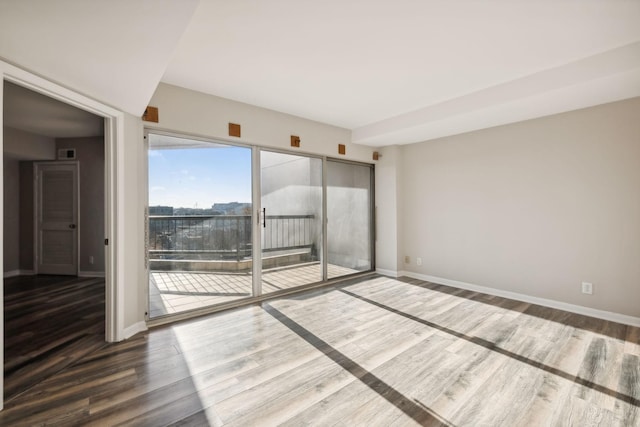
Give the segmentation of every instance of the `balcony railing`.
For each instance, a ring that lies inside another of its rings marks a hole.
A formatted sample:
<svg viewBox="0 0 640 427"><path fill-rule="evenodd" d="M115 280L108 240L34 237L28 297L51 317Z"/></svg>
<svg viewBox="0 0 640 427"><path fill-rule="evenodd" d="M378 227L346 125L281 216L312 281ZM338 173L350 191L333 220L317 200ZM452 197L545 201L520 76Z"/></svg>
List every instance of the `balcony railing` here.
<svg viewBox="0 0 640 427"><path fill-rule="evenodd" d="M149 215L149 253L151 259L241 260L252 255L252 217L247 215L181 216ZM263 252L308 248L313 252L317 226L314 215L266 215L265 227L260 227L262 234L262 248Z"/></svg>

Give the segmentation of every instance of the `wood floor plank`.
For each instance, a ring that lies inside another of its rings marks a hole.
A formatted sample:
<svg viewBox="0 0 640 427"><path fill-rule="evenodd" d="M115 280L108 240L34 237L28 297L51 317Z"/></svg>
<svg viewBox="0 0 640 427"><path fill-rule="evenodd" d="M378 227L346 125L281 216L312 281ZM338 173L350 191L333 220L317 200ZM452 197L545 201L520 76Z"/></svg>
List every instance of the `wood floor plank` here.
<svg viewBox="0 0 640 427"><path fill-rule="evenodd" d="M107 390L103 393L93 395L91 402L91 413L96 414L109 409L117 408L120 404L145 395L152 391L158 390L180 381L191 381L197 390L215 384L238 384L237 376L248 371L258 368L258 364L249 359L242 358L222 364L212 363L207 370L200 366L196 369L190 367L186 364L177 369L165 372L159 372L152 374L139 372L137 384L128 385L121 390Z"/></svg>
<svg viewBox="0 0 640 427"><path fill-rule="evenodd" d="M364 404L350 409L342 415L342 419L334 425L347 426L361 425L372 426L388 426L396 424L404 426L415 426L438 427L447 425L440 421L427 411L417 414L412 411L408 414L398 407L402 405L402 402L394 402L391 404L382 396L377 394Z"/></svg>
<svg viewBox="0 0 640 427"><path fill-rule="evenodd" d="M214 427L223 426L222 421L217 418L210 408L208 409L201 410L191 415L173 423L169 424L170 427L193 427L214 426Z"/></svg>
<svg viewBox="0 0 640 427"><path fill-rule="evenodd" d="M640 328L631 327L627 327L627 333L625 341L625 347L624 349L625 353L640 356Z"/></svg>
<svg viewBox="0 0 640 427"><path fill-rule="evenodd" d="M615 340L607 339L595 336L592 340L585 354L581 368L578 374L579 378L608 390L615 390L618 384L620 373L622 366L622 346ZM615 396L591 387L576 384L576 395L581 399L605 409L613 411L616 399Z"/></svg>
<svg viewBox="0 0 640 427"><path fill-rule="evenodd" d="M640 402L640 357L632 354L625 354L622 361L618 389L620 393L630 396ZM640 406L618 399L615 402L615 411L616 416L630 425L640 425Z"/></svg>
<svg viewBox="0 0 640 427"><path fill-rule="evenodd" d="M411 378L414 386L417 381L424 385L428 383L425 377L427 372L435 372L434 366L446 360L453 364L458 362L457 357L435 350L445 345L446 338L434 334L426 337L420 342L410 346L406 346L397 356L387 357L385 362L376 367L370 367L371 373L401 393L403 389L398 384L399 380ZM349 412L349 408L359 407L366 404L375 404L371 402L376 396L368 384L362 381L351 381L345 386L307 408L301 413L290 419L287 423L292 426L313 424L320 425L332 425L341 421L343 414Z"/></svg>
<svg viewBox="0 0 640 427"><path fill-rule="evenodd" d="M605 427L621 425L624 426L633 426L633 424L627 424L628 420L622 421L618 420L612 412L572 395L562 406L558 418L552 421L552 425L559 426L573 426L577 427L588 426L600 426Z"/></svg>
<svg viewBox="0 0 640 427"><path fill-rule="evenodd" d="M86 355L105 345L104 328L104 278L81 278L69 276L20 276L4 280L5 344L4 368L5 378L5 401L13 398L38 383L71 365Z"/></svg>
<svg viewBox="0 0 640 427"><path fill-rule="evenodd" d="M287 390L264 403L264 409L260 412L279 423L323 399L328 395L342 388L345 384L354 381L353 377L359 371L371 370L399 354L412 347L418 342L433 334L433 332L421 326L417 325L421 329L409 333L411 339L407 339L407 333L389 334L385 336L386 346L382 347L378 344L372 343L370 339L356 341L339 348L332 347L325 343L328 351L335 352L335 356L345 364L334 361L324 360L322 362L312 361L313 365L307 366L302 366L295 372L306 377L312 375L313 369L328 362L328 370L337 370L334 374L322 373L319 377L308 378L303 381L292 381L284 376L275 380L280 381L284 380L284 384L265 383L249 391L264 399L264 395L270 390ZM232 425L244 425L249 422L255 417L255 413L246 413L233 421ZM238 408L238 403L228 400L217 407L222 410L227 406ZM304 388L287 389L287 383L304 383ZM239 399L247 399L247 392L238 396Z"/></svg>

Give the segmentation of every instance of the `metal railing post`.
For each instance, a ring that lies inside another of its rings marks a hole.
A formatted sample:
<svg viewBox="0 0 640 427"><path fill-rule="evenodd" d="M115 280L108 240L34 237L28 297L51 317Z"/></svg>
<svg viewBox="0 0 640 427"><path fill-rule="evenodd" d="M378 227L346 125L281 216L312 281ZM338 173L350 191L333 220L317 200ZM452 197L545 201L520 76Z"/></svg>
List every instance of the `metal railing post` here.
<svg viewBox="0 0 640 427"><path fill-rule="evenodd" d="M240 241L239 237L240 233L240 221L239 217L236 217L236 254L237 262L241 261L240 260Z"/></svg>

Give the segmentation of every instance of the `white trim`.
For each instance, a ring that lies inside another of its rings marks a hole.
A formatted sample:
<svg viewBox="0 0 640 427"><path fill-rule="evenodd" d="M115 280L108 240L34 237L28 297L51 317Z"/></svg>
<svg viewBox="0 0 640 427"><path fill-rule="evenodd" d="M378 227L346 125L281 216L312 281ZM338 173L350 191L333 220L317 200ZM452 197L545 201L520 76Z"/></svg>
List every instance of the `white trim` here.
<svg viewBox="0 0 640 427"><path fill-rule="evenodd" d="M102 272L98 271L84 271L80 270L78 273L78 277L91 278L101 278L105 277L105 273L103 270Z"/></svg>
<svg viewBox="0 0 640 427"><path fill-rule="evenodd" d="M150 318L150 303L151 285L149 263L149 242L148 238L149 234L149 157L149 129L145 128L143 130L143 167L142 180L144 188L144 196L143 215L144 219L143 230L144 242L143 240L144 252L143 262L144 270L144 293L143 297L144 301L145 319L147 322Z"/></svg>
<svg viewBox="0 0 640 427"><path fill-rule="evenodd" d="M252 146L251 153L252 204L252 228L252 258L254 262L252 264L252 297L260 297L262 293L262 236L263 230L260 224L262 208L261 179L261 155L260 147Z"/></svg>
<svg viewBox="0 0 640 427"><path fill-rule="evenodd" d="M127 339L135 335L136 334L147 330L147 326L145 322L141 321L134 324L124 329L123 334L123 339Z"/></svg>
<svg viewBox="0 0 640 427"><path fill-rule="evenodd" d="M4 366L4 282L0 287L0 366ZM0 130L4 130L3 126L4 88L4 71L5 63L0 60ZM4 243L4 196L0 200L0 228L1 239ZM4 372L0 370L0 410L4 409ZM4 245L0 245L0 271L4 271ZM0 174L0 187L4 192L4 166L1 166L2 170ZM4 132L0 131L0 149L4 154Z"/></svg>
<svg viewBox="0 0 640 427"><path fill-rule="evenodd" d="M395 278L400 277L400 276L398 271L376 268L376 273L387 276Z"/></svg>
<svg viewBox="0 0 640 427"><path fill-rule="evenodd" d="M124 303L117 298L123 293L122 287L124 282L118 273L122 268L118 268L117 251L116 224L122 224L123 214L118 210L119 200L123 195L117 192L117 172L116 153L122 150L117 146L123 146L124 130L124 117L121 113L118 117L104 117L105 141L105 211L112 214L105 217L104 234L105 238L109 240L109 244L105 246L105 259L106 303L107 307L112 307L112 317L108 312L105 321L106 341L112 342L121 340L122 332L124 328L122 321L117 320L124 316ZM108 286L111 280L114 286Z"/></svg>
<svg viewBox="0 0 640 427"><path fill-rule="evenodd" d="M19 270L14 270L6 272L4 272L4 278L7 278L19 276L31 276L36 274L34 270L29 270L17 269Z"/></svg>
<svg viewBox="0 0 640 427"><path fill-rule="evenodd" d="M107 236L109 240L108 250L111 256L107 258L111 260L113 277L119 285L111 287L110 298L114 307L114 313L119 314L111 318L112 341L120 341L124 339L124 315L125 311L124 294L124 285L126 278L124 269L126 252L125 247L125 233L124 229L125 207L125 190L124 166L125 162L124 149L124 114L121 113L119 120L110 120L112 131L109 136L118 142L112 145L111 161L108 165L111 172L111 181L108 185L109 190L107 193L110 199L108 204L119 220L117 223L122 225L116 228L115 218L113 218L109 227L110 232Z"/></svg>
<svg viewBox="0 0 640 427"><path fill-rule="evenodd" d="M434 283L486 294L497 296L547 307L566 311L587 316L609 321L640 327L640 318L612 312L591 308L573 304L542 298L527 295L488 287L473 284L449 279L432 276L406 271L401 271L399 276L405 276Z"/></svg>

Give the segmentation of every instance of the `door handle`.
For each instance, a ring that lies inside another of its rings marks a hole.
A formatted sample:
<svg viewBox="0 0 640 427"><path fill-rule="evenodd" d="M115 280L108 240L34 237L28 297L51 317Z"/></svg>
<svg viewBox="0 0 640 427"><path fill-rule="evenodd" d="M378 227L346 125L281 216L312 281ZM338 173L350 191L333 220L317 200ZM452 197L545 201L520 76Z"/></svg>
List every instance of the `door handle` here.
<svg viewBox="0 0 640 427"><path fill-rule="evenodd" d="M263 228L266 228L266 208L261 209L263 210Z"/></svg>
<svg viewBox="0 0 640 427"><path fill-rule="evenodd" d="M76 224L69 224L69 228L71 229L75 229L76 228Z"/></svg>

